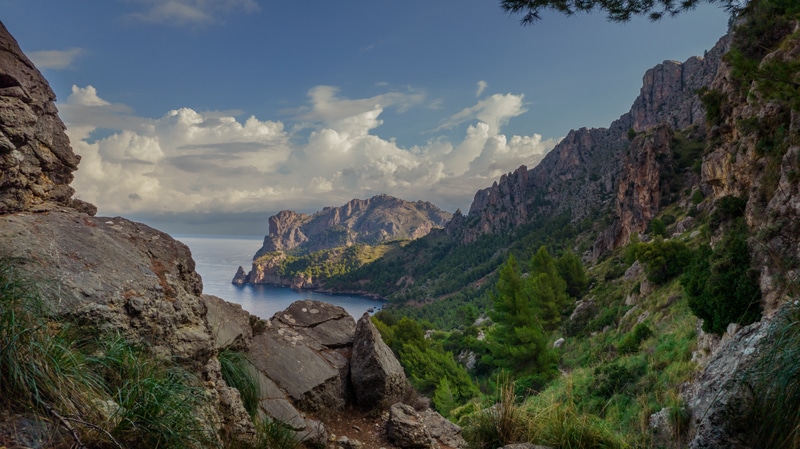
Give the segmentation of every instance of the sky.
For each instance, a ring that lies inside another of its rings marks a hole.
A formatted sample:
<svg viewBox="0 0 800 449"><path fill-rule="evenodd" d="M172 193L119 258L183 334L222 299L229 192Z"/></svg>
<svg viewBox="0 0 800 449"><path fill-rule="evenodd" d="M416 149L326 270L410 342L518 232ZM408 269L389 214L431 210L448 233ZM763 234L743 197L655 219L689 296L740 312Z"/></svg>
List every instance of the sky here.
<svg viewBox="0 0 800 449"><path fill-rule="evenodd" d="M99 215L126 216L172 233L264 235L268 217L282 209L310 212L383 193L409 200L427 200L448 211L467 211L475 193L521 165L534 166L570 129L607 126L630 108L640 89L643 72L666 59L681 61L710 49L726 31L728 19L723 9L706 5L685 14L654 23L642 18L623 24L608 22L601 13L567 17L547 12L537 24L523 27L494 0L371 0L283 2L247 0L0 0L0 18L51 84L72 145L82 159L73 184L77 197L98 205Z"/></svg>

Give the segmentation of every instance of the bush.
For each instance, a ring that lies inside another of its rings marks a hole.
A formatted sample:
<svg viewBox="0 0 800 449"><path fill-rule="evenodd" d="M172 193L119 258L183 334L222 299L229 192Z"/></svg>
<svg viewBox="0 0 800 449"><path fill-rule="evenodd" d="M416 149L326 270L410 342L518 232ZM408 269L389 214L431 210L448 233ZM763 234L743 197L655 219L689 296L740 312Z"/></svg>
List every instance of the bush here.
<svg viewBox="0 0 800 449"><path fill-rule="evenodd" d="M638 351L641 342L650 337L653 333L649 326L645 323L638 323L632 331L626 334L617 347L617 348L620 353L627 354Z"/></svg>
<svg viewBox="0 0 800 449"><path fill-rule="evenodd" d="M517 404L517 399L514 393L514 385L506 378L499 378L498 383L498 402L491 407L478 411L466 418L466 423L463 434L469 448L478 449L495 449L508 444L524 442L528 440L528 428L527 424L529 419L524 412Z"/></svg>
<svg viewBox="0 0 800 449"><path fill-rule="evenodd" d="M646 273L648 280L658 285L662 285L683 272L684 268L691 262L691 250L682 242L678 240L664 240L658 237L652 242L643 246L639 258L645 265Z"/></svg>
<svg viewBox="0 0 800 449"><path fill-rule="evenodd" d="M727 231L717 248L713 251L706 246L702 247L695 253L693 262L681 280L692 312L698 317L704 320L703 331L722 334L730 323L748 324L760 319L760 303L761 295L756 272L750 268L750 256L746 241L747 229L743 219L738 217Z"/></svg>

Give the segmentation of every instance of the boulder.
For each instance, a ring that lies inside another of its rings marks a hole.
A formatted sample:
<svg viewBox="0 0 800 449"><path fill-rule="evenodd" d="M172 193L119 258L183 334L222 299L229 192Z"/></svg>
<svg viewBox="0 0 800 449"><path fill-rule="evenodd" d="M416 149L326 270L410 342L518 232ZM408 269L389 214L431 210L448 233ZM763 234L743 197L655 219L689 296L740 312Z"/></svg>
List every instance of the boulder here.
<svg viewBox="0 0 800 449"><path fill-rule="evenodd" d="M387 435L389 439L394 444L403 449L426 449L435 447L435 443L420 416L411 406L401 403L397 403L391 406L389 413L389 419L387 423Z"/></svg>
<svg viewBox="0 0 800 449"><path fill-rule="evenodd" d="M341 307L323 302L308 300L294 302L285 310L276 314L275 319L301 333L313 341L326 348L340 348L352 345L355 332L355 319Z"/></svg>
<svg viewBox="0 0 800 449"><path fill-rule="evenodd" d="M202 295L203 302L205 303L207 311L206 316L206 320L214 338L216 348L221 349L228 348L236 350L243 350L248 346L253 334L250 324L251 320L251 316L248 312L244 311L241 305L227 302L215 296L209 295Z"/></svg>
<svg viewBox="0 0 800 449"><path fill-rule="evenodd" d="M353 345L351 363L351 379L355 395L356 404L364 408L374 408L387 405L401 400L408 389L406 378L402 367L388 346L383 342L379 332L372 322L367 312L357 322Z"/></svg>
<svg viewBox="0 0 800 449"><path fill-rule="evenodd" d="M441 414L429 408L419 413L420 418L431 436L433 438L439 442L441 446L457 449L466 447L466 442L461 435L462 431L461 427L444 418Z"/></svg>

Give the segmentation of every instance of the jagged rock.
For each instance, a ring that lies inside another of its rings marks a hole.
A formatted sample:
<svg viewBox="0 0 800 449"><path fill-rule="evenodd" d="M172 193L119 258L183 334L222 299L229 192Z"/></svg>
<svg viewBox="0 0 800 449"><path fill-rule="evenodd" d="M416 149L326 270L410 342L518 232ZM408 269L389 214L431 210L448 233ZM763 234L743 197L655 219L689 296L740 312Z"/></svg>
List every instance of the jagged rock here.
<svg viewBox="0 0 800 449"><path fill-rule="evenodd" d="M397 403L391 406L389 414L389 419L387 423L387 436L394 444L403 449L427 449L435 447L435 443L430 433L422 421L421 417L411 406L401 403Z"/></svg>
<svg viewBox="0 0 800 449"><path fill-rule="evenodd" d="M65 206L72 207L74 190L69 186L80 159L72 150L63 123L56 113L55 95L47 82L33 64L21 51L18 44L1 22L0 25L0 214L32 210L43 211ZM84 212L97 211L86 202L74 203Z"/></svg>
<svg viewBox="0 0 800 449"><path fill-rule="evenodd" d="M419 413L420 418L431 437L443 446L455 449L466 448L466 442L461 435L462 431L461 427L444 418L441 414L429 408Z"/></svg>
<svg viewBox="0 0 800 449"><path fill-rule="evenodd" d="M596 304L593 297L585 300L580 300L576 302L576 306L569 318L571 322L584 322L591 318L595 314L597 310Z"/></svg>
<svg viewBox="0 0 800 449"><path fill-rule="evenodd" d="M524 166L504 176L492 186L477 192L466 217L450 224L446 232L466 243L473 242L480 236L487 233L498 234L539 219L569 212L572 223L578 223L594 214L604 214L609 207L616 208L617 194L628 190L623 181L626 171L622 162L631 143L627 134L631 129L636 133L642 133L661 123L679 129L694 125L702 129L704 121L704 111L697 94L698 89L711 83L723 57L731 42L727 36L701 58L694 57L681 64L674 61L667 61L651 70L644 76L642 89L631 110L612 123L609 128L572 130L537 166L530 169ZM605 232L601 232L591 252L593 258L626 241L627 236L641 229L642 221L653 215L649 199L640 203L640 210L627 219L615 221ZM652 187L641 182L642 194ZM622 202L622 212L627 212L625 197ZM646 142L647 136L636 137Z"/></svg>
<svg viewBox="0 0 800 449"><path fill-rule="evenodd" d="M294 302L285 310L276 314L274 318L304 334L310 339L327 348L338 348L353 345L356 324L354 318L341 307L319 301L306 300Z"/></svg>
<svg viewBox="0 0 800 449"><path fill-rule="evenodd" d="M247 273L245 273L243 267L239 266L232 280L232 283L237 285L241 285L249 282L249 278Z"/></svg>
<svg viewBox="0 0 800 449"><path fill-rule="evenodd" d="M360 406L366 408L373 408L390 404L402 399L408 388L407 381L402 367L395 357L391 350L382 340L380 334L373 324L367 312L357 322L353 346L350 371L356 402Z"/></svg>
<svg viewBox="0 0 800 449"><path fill-rule="evenodd" d="M250 324L251 318L250 314L243 310L241 305L227 302L215 296L209 295L201 295L207 310L206 319L215 341L216 348L221 349L228 348L236 350L242 350L248 347L253 335L252 328Z"/></svg>
<svg viewBox="0 0 800 449"><path fill-rule="evenodd" d="M131 341L147 343L153 354L179 361L206 382L208 396L215 408L206 411L210 419L233 432L244 435L253 433L253 426L246 414L241 415L242 405L238 397L228 405L220 405L229 395L228 387L221 379L219 364L216 360L217 341L207 321L207 304L201 296L203 282L195 271L189 248L165 234L142 224L119 218L91 217L70 208L42 213L18 213L0 216L0 238L7 254L21 257L26 263L22 266L43 286L42 297L56 314L103 332L118 333Z"/></svg>
<svg viewBox="0 0 800 449"><path fill-rule="evenodd" d="M625 280L629 280L641 277L644 273L644 268L642 264L641 264L638 259L625 271L624 278Z"/></svg>
<svg viewBox="0 0 800 449"><path fill-rule="evenodd" d="M427 234L436 227L443 227L452 215L443 211L428 202L409 202L386 195L378 195L366 200L354 199L340 207L327 207L313 215L309 215L288 211L282 211L269 218L269 232L254 259L266 253L302 248L306 253L333 247L358 243L376 244L393 238L417 238Z"/></svg>

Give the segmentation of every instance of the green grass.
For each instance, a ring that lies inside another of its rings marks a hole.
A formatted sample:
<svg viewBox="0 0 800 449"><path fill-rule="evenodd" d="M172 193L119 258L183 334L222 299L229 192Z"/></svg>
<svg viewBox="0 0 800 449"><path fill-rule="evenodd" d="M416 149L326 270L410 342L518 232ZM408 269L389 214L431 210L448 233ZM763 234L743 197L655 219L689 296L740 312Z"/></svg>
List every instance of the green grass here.
<svg viewBox="0 0 800 449"><path fill-rule="evenodd" d="M244 353L227 349L223 349L218 356L221 365L221 369L223 378L228 385L238 390L245 408L253 419L257 417L260 397L260 388L257 380L254 375L252 365Z"/></svg>

